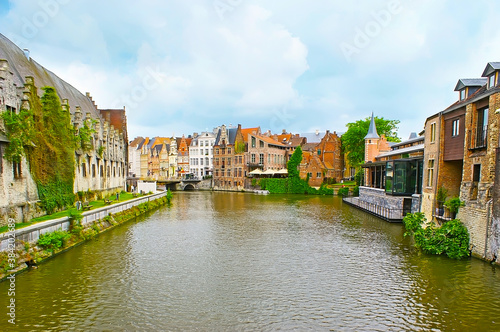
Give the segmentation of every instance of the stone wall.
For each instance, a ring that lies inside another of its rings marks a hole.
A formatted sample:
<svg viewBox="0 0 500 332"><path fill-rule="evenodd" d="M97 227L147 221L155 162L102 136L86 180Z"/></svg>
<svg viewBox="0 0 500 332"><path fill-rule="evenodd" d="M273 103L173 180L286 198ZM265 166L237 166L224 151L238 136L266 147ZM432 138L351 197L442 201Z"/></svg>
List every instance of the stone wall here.
<svg viewBox="0 0 500 332"><path fill-rule="evenodd" d="M116 203L99 209L87 211L82 213L83 217L81 224L86 228L91 226L96 221L102 219L112 213L113 214L124 211L140 204L160 198L166 195L166 191L160 193L146 196L123 202L124 203ZM35 242L39 239L40 235L58 230L68 230L70 223L68 216L62 218L56 219L38 223L27 227L16 230L16 241L18 245L22 245L22 242ZM0 252L8 249L8 233L0 233Z"/></svg>
<svg viewBox="0 0 500 332"><path fill-rule="evenodd" d="M457 215L457 219L461 220L467 228L469 232L470 236L470 245L472 249L472 253L477 257L484 258L486 235L488 220L489 213L491 213L491 205L488 205L488 209L480 209L470 206L461 207Z"/></svg>

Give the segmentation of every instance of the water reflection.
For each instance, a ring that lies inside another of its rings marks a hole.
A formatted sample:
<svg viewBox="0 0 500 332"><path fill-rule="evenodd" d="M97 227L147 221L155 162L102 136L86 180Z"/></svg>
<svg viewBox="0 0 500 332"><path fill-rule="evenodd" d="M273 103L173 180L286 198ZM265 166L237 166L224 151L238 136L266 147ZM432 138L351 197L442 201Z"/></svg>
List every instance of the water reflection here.
<svg viewBox="0 0 500 332"><path fill-rule="evenodd" d="M498 323L492 317L500 317L500 285L497 271L479 260L457 261L419 254L403 236L402 225L388 223L345 205L337 197L261 195L238 193L177 193L173 206L164 208L151 215L101 235L97 239L70 251L28 273L19 276L17 281L19 306L18 323L26 330L257 330L334 330L338 331L457 330L498 330ZM0 292L6 293L6 283L1 283Z"/></svg>

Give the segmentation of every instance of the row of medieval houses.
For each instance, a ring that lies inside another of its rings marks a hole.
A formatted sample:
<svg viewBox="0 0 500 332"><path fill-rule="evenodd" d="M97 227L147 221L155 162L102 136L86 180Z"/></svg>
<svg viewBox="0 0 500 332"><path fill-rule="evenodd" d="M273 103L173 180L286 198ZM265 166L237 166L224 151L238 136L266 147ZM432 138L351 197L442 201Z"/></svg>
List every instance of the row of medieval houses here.
<svg viewBox="0 0 500 332"><path fill-rule="evenodd" d="M400 220L409 212L422 212L427 220L440 224L455 217L461 220L469 230L471 249L475 256L500 263L500 176L499 130L500 126L500 87L499 82L500 62L490 62L486 66L480 78L458 80L454 90L458 92L458 100L447 108L428 117L423 131L406 141L396 144L389 144L385 138L378 135L373 117L369 131L365 138L365 159L363 184L360 188L358 198L347 198L345 201L388 220ZM464 204L455 216L442 202L457 196Z"/></svg>
<svg viewBox="0 0 500 332"><path fill-rule="evenodd" d="M287 177L287 163L296 148L300 146L303 151L303 159L300 169L301 178L309 178L309 185L318 187L327 182L338 182L353 176L353 172L345 170L340 137L334 132L330 132L298 135L289 133L284 130L279 134L274 134L269 131L262 133L260 127L247 128L222 125L209 132L195 133L186 137L156 137L151 139L139 137L131 141L129 147L129 173L133 179L168 181L190 177L200 178L213 177L213 189L237 191L250 188L252 184L252 179L262 177Z"/></svg>

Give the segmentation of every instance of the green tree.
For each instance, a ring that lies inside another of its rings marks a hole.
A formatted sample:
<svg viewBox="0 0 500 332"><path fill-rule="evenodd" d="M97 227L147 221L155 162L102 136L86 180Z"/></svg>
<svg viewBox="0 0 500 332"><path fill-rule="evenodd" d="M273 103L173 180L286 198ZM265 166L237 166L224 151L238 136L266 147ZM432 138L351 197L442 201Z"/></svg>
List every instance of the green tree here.
<svg viewBox="0 0 500 332"><path fill-rule="evenodd" d="M357 167L364 162L364 137L367 135L371 118L369 117L363 120L359 120L353 123L349 123L346 125L348 129L341 137L343 151L348 161L353 167ZM387 119L375 117L375 121L377 132L380 136L385 135L388 141L395 142L400 142L396 132L398 128L397 125L401 122L398 120L387 120Z"/></svg>

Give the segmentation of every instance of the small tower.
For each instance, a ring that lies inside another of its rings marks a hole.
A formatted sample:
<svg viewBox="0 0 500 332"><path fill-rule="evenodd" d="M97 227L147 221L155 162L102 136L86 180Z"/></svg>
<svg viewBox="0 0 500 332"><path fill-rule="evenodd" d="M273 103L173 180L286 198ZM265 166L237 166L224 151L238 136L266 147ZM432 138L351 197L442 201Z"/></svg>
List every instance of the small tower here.
<svg viewBox="0 0 500 332"><path fill-rule="evenodd" d="M375 161L375 157L379 154L379 149L378 145L380 138L377 132L373 113L372 111L371 120L368 132L364 139L365 139L365 162L371 162Z"/></svg>

